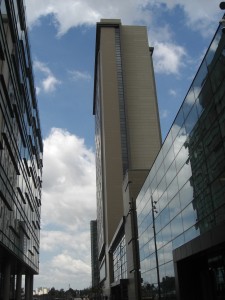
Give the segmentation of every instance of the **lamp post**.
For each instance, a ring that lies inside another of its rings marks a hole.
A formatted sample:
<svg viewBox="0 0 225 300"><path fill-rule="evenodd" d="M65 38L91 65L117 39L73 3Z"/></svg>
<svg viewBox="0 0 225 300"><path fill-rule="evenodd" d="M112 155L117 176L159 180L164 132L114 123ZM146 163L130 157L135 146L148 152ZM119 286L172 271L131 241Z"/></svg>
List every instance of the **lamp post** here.
<svg viewBox="0 0 225 300"><path fill-rule="evenodd" d="M219 6L221 8L219 9L225 10L225 2L221 2Z"/></svg>
<svg viewBox="0 0 225 300"><path fill-rule="evenodd" d="M138 239L137 224L136 205L132 197L129 203L130 208L128 214L130 214L131 220L132 231L133 247L133 259L134 267L133 271L137 273L135 274L136 278L136 285L137 293L136 295L137 299L141 299L141 280L140 273L139 269L140 269L139 263L140 261L139 252ZM128 183L132 183L130 180Z"/></svg>
<svg viewBox="0 0 225 300"><path fill-rule="evenodd" d="M159 298L157 299L161 300L161 296L160 281L159 268L158 257L157 244L156 239L155 222L155 213L158 213L156 209L156 205L155 207L156 202L154 201L153 200L152 195L151 197L152 213L153 227L152 225L153 229L154 243L155 248L156 264L157 274L158 290L158 294Z"/></svg>
<svg viewBox="0 0 225 300"><path fill-rule="evenodd" d="M223 17L220 21L219 23L223 26L222 29L222 33L225 34L225 16L223 16ZM225 10L225 2L221 2L219 6L221 10Z"/></svg>

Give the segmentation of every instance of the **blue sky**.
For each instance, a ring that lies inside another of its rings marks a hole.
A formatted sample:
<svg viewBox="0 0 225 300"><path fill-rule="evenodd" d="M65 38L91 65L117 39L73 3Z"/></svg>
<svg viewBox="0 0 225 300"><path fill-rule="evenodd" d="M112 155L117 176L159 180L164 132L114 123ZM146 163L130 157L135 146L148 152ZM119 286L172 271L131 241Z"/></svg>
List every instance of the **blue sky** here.
<svg viewBox="0 0 225 300"><path fill-rule="evenodd" d="M219 7L220 1L202 0L109 0L25 0L35 80L44 144L44 167L42 205L42 221L40 267L40 275L35 277L34 287L51 287L68 289L69 285L75 289L81 289L91 285L89 221L96 218L95 187L94 118L92 114L94 58L95 42L95 24L102 18L120 18L123 25L147 25L150 46L154 46L154 62L162 135L164 139L181 104L223 14Z"/></svg>

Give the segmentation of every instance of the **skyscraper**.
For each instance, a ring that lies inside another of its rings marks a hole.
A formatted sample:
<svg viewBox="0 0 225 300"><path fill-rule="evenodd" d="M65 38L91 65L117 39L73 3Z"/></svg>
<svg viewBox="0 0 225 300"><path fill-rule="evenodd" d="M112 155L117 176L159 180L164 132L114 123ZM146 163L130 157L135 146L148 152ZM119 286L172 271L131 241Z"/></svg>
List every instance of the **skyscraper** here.
<svg viewBox="0 0 225 300"><path fill-rule="evenodd" d="M0 298L5 300L12 299L20 299L21 295L22 276L25 276L25 300L32 299L33 289L33 275L38 273L39 267L40 210L41 202L42 168L42 158L43 148L38 108L36 99L27 31L26 26L23 1L2 1L0 3Z"/></svg>
<svg viewBox="0 0 225 300"><path fill-rule="evenodd" d="M103 288L103 294L119 299L125 299L129 293L129 299L137 299L135 283L138 279L138 269L135 248L135 221L133 201L143 183L146 176L161 146L161 139L152 60L153 49L149 48L146 27L142 26L123 26L120 20L103 20L97 23L96 38L94 93L94 100L93 113L95 117L96 135L96 150L97 220L98 242L98 256L100 267L100 282Z"/></svg>

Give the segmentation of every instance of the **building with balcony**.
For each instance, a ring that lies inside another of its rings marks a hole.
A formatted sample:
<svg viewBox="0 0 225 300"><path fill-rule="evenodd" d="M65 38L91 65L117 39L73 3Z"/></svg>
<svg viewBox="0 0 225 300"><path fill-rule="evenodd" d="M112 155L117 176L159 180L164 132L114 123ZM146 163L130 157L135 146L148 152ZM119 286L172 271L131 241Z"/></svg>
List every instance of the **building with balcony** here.
<svg viewBox="0 0 225 300"><path fill-rule="evenodd" d="M33 291L33 275L38 274L39 266L40 213L41 201L42 171L42 158L43 148L39 116L38 107L36 99L29 44L23 1L2 1L0 3L0 299L20 299L21 293L22 278L25 277L25 300L32 299Z"/></svg>

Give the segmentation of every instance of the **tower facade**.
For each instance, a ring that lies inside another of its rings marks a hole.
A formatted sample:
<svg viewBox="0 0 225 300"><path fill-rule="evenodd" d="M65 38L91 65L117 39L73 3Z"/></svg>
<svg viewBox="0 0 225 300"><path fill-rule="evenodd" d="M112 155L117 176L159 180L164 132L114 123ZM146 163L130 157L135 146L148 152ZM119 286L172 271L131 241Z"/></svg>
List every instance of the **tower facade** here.
<svg viewBox="0 0 225 300"><path fill-rule="evenodd" d="M94 99L93 114L95 115L96 163L97 209L98 255L100 267L100 282L103 288L103 294L117 297L119 299L119 294L123 294L121 280L125 280L125 296L129 291L129 285L134 279L129 279L130 274L138 268L132 264L136 253L134 253L134 226L132 212L133 199L139 190L161 146L161 138L152 61L153 48L149 48L146 27L142 26L123 26L119 20L102 20L97 24L96 39L94 93ZM119 249L124 250L117 255ZM122 265L118 270L117 265Z"/></svg>
<svg viewBox="0 0 225 300"><path fill-rule="evenodd" d="M33 275L38 274L39 266L40 213L42 176L42 157L43 149L38 108L35 93L28 37L26 26L23 1L2 1L0 3L0 299L20 299L21 293L22 277L25 276L25 299L32 299L33 291Z"/></svg>

